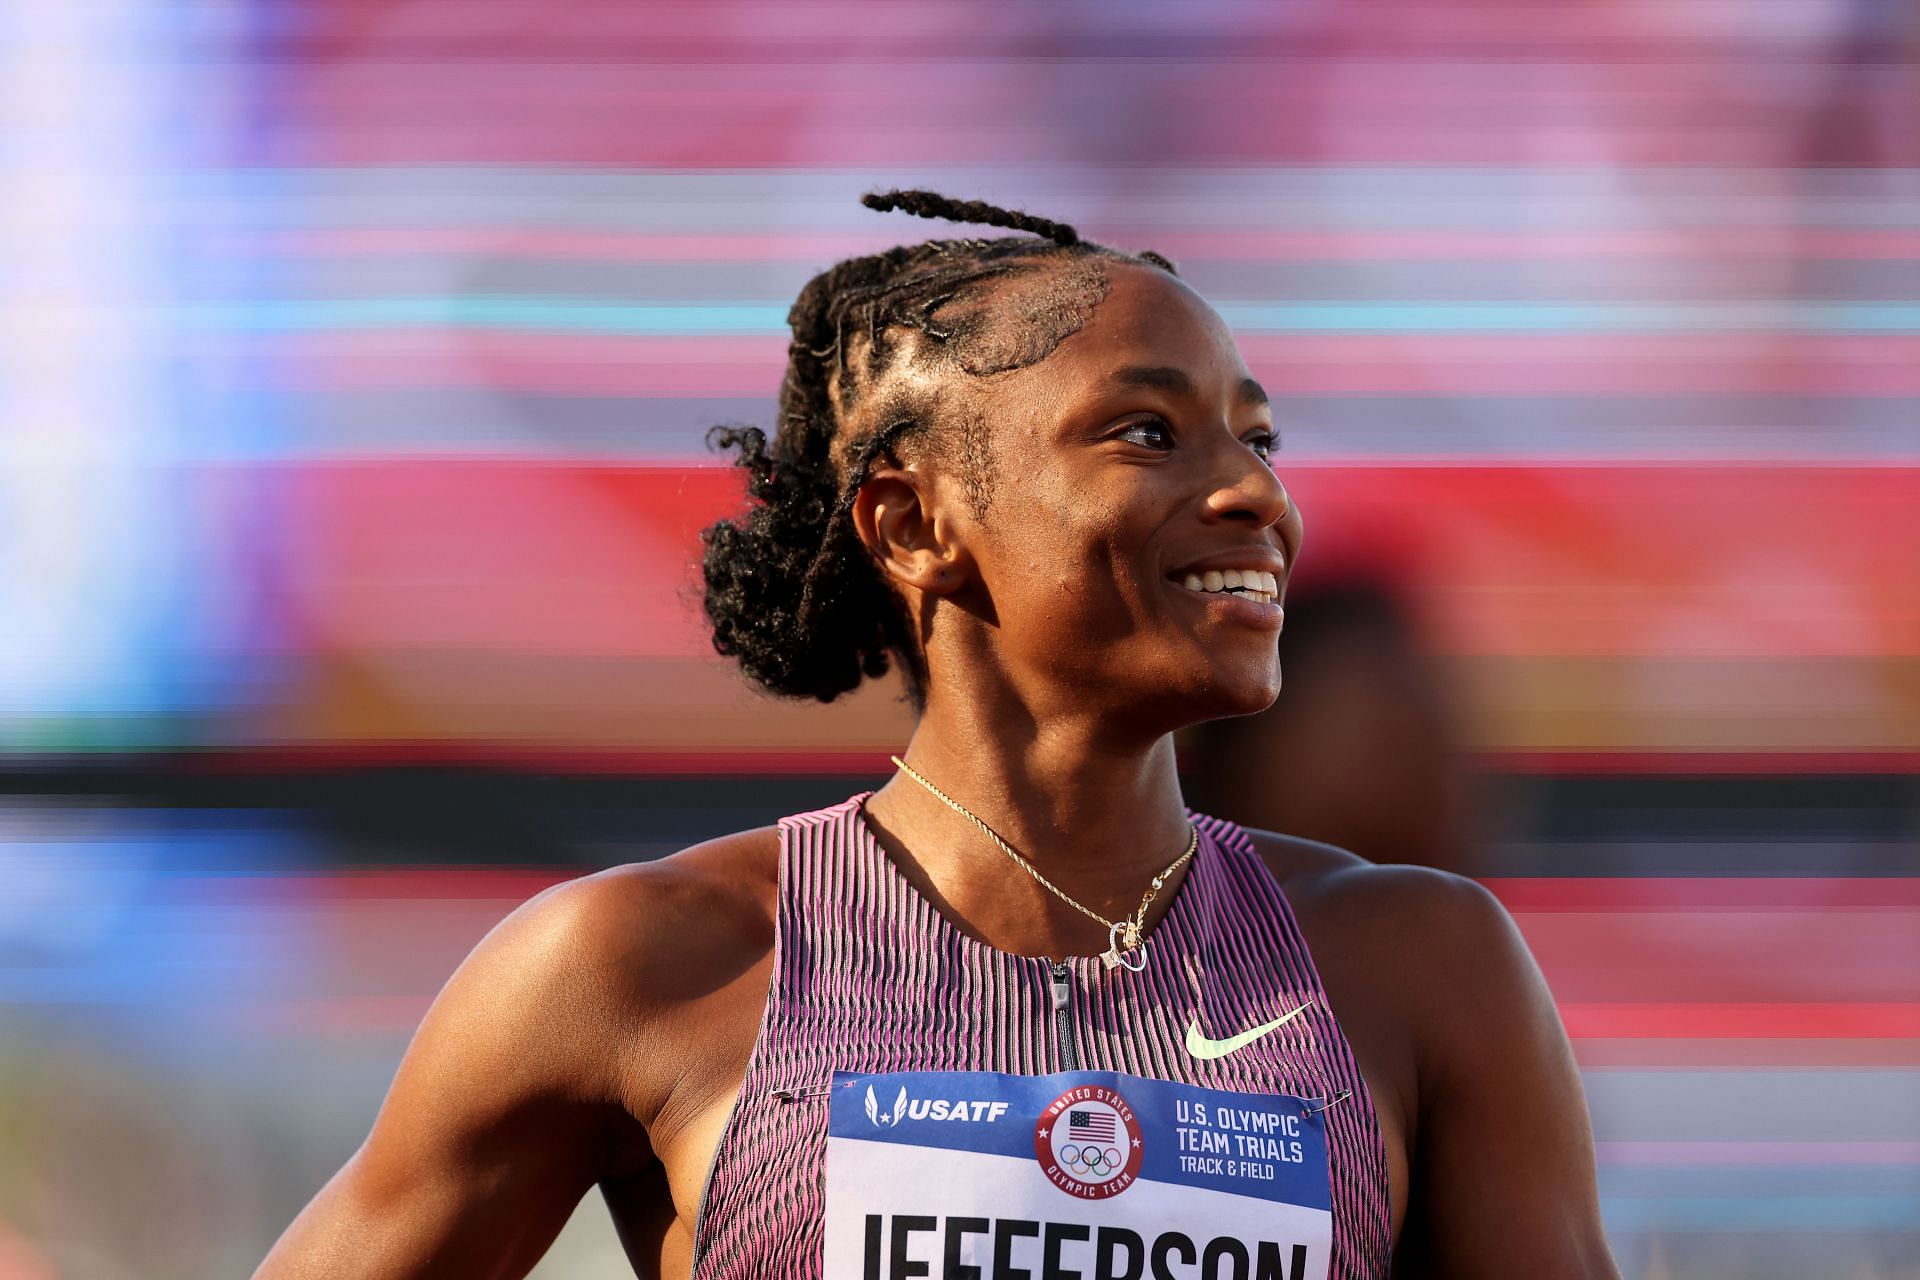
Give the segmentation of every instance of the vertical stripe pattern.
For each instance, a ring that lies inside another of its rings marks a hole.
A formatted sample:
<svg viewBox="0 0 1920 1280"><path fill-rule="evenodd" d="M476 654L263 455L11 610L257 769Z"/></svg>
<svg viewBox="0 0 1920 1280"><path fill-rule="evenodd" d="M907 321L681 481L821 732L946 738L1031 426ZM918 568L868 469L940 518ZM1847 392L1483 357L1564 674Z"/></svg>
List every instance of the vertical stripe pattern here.
<svg viewBox="0 0 1920 1280"><path fill-rule="evenodd" d="M695 1236L695 1280L780 1277L815 1280L821 1276L827 1089L833 1071L963 1071L1044 1074L1061 1069L1061 1051L1049 1002L1050 962L999 951L964 935L909 883L880 846L862 815L868 790L830 807L781 819L776 958L764 1020L702 1196ZM1335 1019L1287 901L1242 827L1188 811L1201 836L1195 858L1164 918L1153 928L1144 971L1105 970L1096 957L1075 957L1072 1016L1082 1066L1244 1092L1348 1098L1325 1111L1332 1179L1334 1280L1379 1280L1390 1267L1390 1216L1385 1151L1369 1092ZM1203 1033L1219 1039L1270 1021L1305 1003L1308 1010L1235 1054L1197 1061L1184 1048L1187 1023L1197 1010Z"/></svg>

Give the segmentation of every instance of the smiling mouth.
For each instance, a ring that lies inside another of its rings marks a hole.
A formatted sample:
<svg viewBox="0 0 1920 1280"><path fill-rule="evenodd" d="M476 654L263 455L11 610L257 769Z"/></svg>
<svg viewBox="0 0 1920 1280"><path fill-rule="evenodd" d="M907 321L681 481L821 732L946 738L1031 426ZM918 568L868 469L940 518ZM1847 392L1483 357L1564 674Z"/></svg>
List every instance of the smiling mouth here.
<svg viewBox="0 0 1920 1280"><path fill-rule="evenodd" d="M1203 574L1190 573L1181 578L1173 579L1187 590L1200 594L1234 595L1267 604L1274 604L1278 596L1278 581L1272 573L1255 570L1210 570Z"/></svg>

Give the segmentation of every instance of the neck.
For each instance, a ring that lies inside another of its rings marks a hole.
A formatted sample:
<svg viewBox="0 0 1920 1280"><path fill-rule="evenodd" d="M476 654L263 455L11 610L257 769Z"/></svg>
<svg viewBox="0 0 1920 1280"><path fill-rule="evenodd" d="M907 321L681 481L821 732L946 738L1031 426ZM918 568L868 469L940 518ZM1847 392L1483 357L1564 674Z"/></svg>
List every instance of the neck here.
<svg viewBox="0 0 1920 1280"><path fill-rule="evenodd" d="M1109 920L1131 917L1152 880L1186 849L1191 835L1178 782L1171 734L1140 742L1117 741L1096 722L1055 716L1023 732L980 720L962 703L928 706L902 758L930 782L982 821L1068 895ZM898 772L865 805L871 826L904 872L959 925L989 945L1029 955L1096 954L1107 946L1106 930L1057 898L1010 858L979 827L904 772ZM1149 929L1171 901L1180 882L1177 875L1166 882L1147 918Z"/></svg>

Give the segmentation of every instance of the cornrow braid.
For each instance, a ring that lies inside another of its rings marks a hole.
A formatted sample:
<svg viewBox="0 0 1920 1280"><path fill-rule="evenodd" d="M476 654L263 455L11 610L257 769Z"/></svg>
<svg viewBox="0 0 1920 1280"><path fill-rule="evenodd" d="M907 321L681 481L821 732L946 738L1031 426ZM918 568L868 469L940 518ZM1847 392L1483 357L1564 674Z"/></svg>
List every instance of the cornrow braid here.
<svg viewBox="0 0 1920 1280"><path fill-rule="evenodd" d="M862 195L864 206L883 212L897 209L917 216L966 223L981 223L1031 232L1063 246L1072 246L1080 242L1077 231L1069 225L976 201L959 201L930 191L910 189L898 189L886 192Z"/></svg>
<svg viewBox="0 0 1920 1280"><path fill-rule="evenodd" d="M917 436L958 463L976 517L984 517L991 489L978 416L954 411L951 399L889 379L896 368L939 368L973 378L1035 364L1084 324L1107 291L1106 260L1144 262L1174 274L1173 264L1156 253L1133 255L1081 240L1074 227L1013 210L925 191L898 190L861 197L866 207L1028 232L1030 236L929 241L841 261L808 281L788 313L791 336L773 440L756 426L716 426L706 433L709 448L739 451L735 462L747 472L748 510L702 530L705 608L717 653L736 658L752 682L775 695L830 701L900 662L915 712L924 709L925 666L903 600L852 528L851 511L876 457ZM1015 282L1022 291L1016 307L1001 305L992 285ZM900 338L917 333L923 340L908 348Z"/></svg>

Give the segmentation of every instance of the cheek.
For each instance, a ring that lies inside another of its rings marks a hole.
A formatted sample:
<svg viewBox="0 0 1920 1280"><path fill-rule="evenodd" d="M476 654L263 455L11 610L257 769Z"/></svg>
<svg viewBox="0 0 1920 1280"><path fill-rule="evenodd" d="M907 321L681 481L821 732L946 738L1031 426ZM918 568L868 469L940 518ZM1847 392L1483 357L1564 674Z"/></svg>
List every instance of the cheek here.
<svg viewBox="0 0 1920 1280"><path fill-rule="evenodd" d="M1072 473L1071 467L1030 466L1023 472L1016 468L1004 469L988 524L993 527L991 584L1005 625L1033 633L1042 645L1051 626L1055 644L1063 633L1077 635L1084 644L1102 635L1115 639L1142 629L1144 616L1160 608L1152 596L1150 555L1157 523L1152 495L1114 484L1110 476Z"/></svg>
<svg viewBox="0 0 1920 1280"><path fill-rule="evenodd" d="M1029 547L1023 561L1025 582L1018 584L1023 607L1052 624L1068 628L1088 642L1102 636L1115 640L1141 632L1159 606L1153 601L1140 531L1128 524L1122 511L1101 509L1084 504L1050 522L1046 543Z"/></svg>
<svg viewBox="0 0 1920 1280"><path fill-rule="evenodd" d="M1116 512L1063 495L1029 494L1019 527L1008 526L995 537L995 594L1033 616L1063 618L1112 611L1124 592L1129 572L1122 549L1126 544Z"/></svg>

